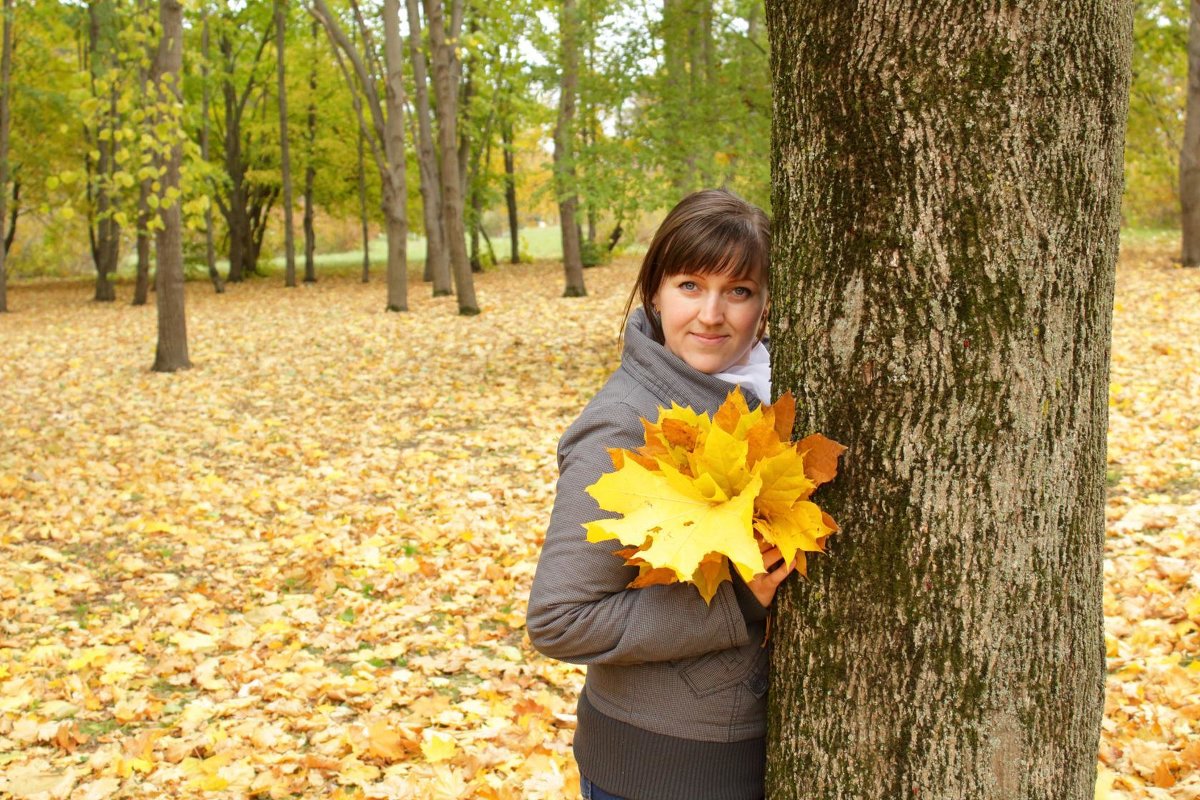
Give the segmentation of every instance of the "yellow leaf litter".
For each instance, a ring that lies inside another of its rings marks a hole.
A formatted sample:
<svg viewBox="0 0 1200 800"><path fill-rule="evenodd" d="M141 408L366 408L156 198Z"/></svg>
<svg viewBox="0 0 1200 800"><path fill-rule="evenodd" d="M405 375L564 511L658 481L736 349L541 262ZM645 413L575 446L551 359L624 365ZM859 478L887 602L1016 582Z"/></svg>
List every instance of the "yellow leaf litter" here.
<svg viewBox="0 0 1200 800"><path fill-rule="evenodd" d="M589 297L562 300L560 264L507 267L477 277L484 315L462 319L452 298L431 299L419 281L410 286L410 314L385 314L381 284L325 277L315 286L286 291L273 280L234 285L218 297L205 282L188 284L188 322L194 370L170 376L150 373L155 333L154 307L128 307L130 287L120 285L118 304L91 304L89 282L10 285L0 376L0 796L57 798L168 797L568 798L578 796L578 775L569 751L582 670L542 658L531 649L523 629L524 604L553 497L555 441L618 361L614 335L636 264L630 259L589 273ZM1110 671L1097 794L1110 798L1200 798L1200 669L1196 611L1200 549L1200 315L1200 272L1176 269L1165 248L1128 256L1120 269L1115 320L1105 605Z"/></svg>

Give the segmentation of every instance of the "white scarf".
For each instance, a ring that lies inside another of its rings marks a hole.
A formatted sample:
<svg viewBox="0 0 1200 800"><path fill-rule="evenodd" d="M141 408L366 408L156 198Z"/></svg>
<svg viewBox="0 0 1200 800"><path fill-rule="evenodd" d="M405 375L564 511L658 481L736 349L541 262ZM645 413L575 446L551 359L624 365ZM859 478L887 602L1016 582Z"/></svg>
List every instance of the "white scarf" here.
<svg viewBox="0 0 1200 800"><path fill-rule="evenodd" d="M748 386L764 404L772 402L771 385L770 354L760 340L752 349L746 363L732 366L726 371L713 376L732 384Z"/></svg>

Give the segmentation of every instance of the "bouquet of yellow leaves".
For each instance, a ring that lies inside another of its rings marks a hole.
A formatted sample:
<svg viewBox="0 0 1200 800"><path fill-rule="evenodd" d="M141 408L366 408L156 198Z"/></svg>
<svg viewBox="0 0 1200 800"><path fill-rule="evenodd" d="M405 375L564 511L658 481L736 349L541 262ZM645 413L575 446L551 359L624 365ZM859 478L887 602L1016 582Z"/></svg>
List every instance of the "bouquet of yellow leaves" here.
<svg viewBox="0 0 1200 800"><path fill-rule="evenodd" d="M766 571L755 533L780 550L786 564L798 558L797 570L806 573L805 552L823 552L825 539L839 529L833 519L808 498L817 487L836 476L838 457L847 448L817 433L796 442L789 441L795 414L795 399L787 393L773 405L761 405L751 413L739 388L734 389L712 418L677 405L662 409L655 424L643 419L645 445L636 450L610 449L614 469L586 489L603 510L622 514L624 518L599 520L585 525L589 542L617 539L628 547L616 552L640 572L629 588L686 581L694 583L708 604L722 581L731 579L730 562L746 580Z"/></svg>

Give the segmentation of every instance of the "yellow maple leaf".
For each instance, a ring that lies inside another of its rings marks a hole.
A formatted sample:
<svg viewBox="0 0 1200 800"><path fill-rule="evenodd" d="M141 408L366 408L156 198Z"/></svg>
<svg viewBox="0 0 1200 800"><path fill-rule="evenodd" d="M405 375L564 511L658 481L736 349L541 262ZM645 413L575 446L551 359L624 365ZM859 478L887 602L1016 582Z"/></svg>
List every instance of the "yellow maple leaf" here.
<svg viewBox="0 0 1200 800"><path fill-rule="evenodd" d="M799 571L806 572L804 552L823 551L825 539L839 529L834 521L808 498L817 487L836 476L838 459L845 447L817 433L796 443L789 441L795 417L795 401L788 393L773 405L761 405L751 411L737 387L711 418L685 407L660 408L657 421L642 420L646 443L636 450L609 450L614 469L586 489L603 510L623 514L622 518L585 523L588 541L598 542L615 538L629 546L615 552L639 573L629 585L632 589L687 580L696 585L705 601L710 603L721 581L731 580L730 564L746 581L765 570L757 537L778 547L786 562L796 561Z"/></svg>
<svg viewBox="0 0 1200 800"><path fill-rule="evenodd" d="M624 518L595 521L586 525L588 540L595 542L616 538L624 544L639 546L638 558L660 569L673 570L677 580L691 580L708 554L718 552L728 556L746 579L763 571L762 557L753 535L753 503L762 482L753 477L743 490L732 498L727 497L708 474L692 480L668 465L654 473L630 459L621 470L604 475L587 490L604 510L622 513ZM709 601L716 587L701 586L701 591Z"/></svg>
<svg viewBox="0 0 1200 800"><path fill-rule="evenodd" d="M421 750L428 762L434 763L451 759L457 750L457 744L453 737L446 734L427 731L421 746Z"/></svg>

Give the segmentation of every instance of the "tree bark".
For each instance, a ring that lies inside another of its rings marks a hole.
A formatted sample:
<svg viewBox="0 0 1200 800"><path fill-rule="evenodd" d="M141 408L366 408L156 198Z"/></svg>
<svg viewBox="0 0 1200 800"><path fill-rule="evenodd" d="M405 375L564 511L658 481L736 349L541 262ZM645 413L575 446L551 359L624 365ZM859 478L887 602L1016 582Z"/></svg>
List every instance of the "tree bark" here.
<svg viewBox="0 0 1200 800"><path fill-rule="evenodd" d="M10 95L13 41L12 30L14 11L14 0L3 0L1 25L3 25L2 42L0 46L0 235L7 243L7 235L3 228L8 197L10 120ZM7 245L0 249L0 312L7 312Z"/></svg>
<svg viewBox="0 0 1200 800"><path fill-rule="evenodd" d="M1200 0L1193 0L1190 4L1190 20L1188 42L1188 72L1184 134L1180 156L1180 188L1182 243L1182 264L1186 267L1200 266Z"/></svg>
<svg viewBox="0 0 1200 800"><path fill-rule="evenodd" d="M399 0L384 0L383 13L386 71L386 101L387 111L385 144L389 170L384 187L384 210L387 221L388 259L387 271L388 293L388 310L407 311L407 243L408 227L404 108L405 96L402 67L404 58L404 47L399 25Z"/></svg>
<svg viewBox="0 0 1200 800"><path fill-rule="evenodd" d="M508 217L510 242L510 264L517 264L521 262L519 247L519 222L515 182L515 154L513 148L513 134L512 121L509 115L512 109L506 109L506 115L501 124L501 133L503 148L503 157L505 173L505 199Z"/></svg>
<svg viewBox="0 0 1200 800"><path fill-rule="evenodd" d="M368 283L370 274L369 227L364 156L364 137L360 127L357 139L358 151L358 190L360 206L361 237L362 245L362 283Z"/></svg>
<svg viewBox="0 0 1200 800"><path fill-rule="evenodd" d="M210 95L211 91L209 83L210 32L208 12L206 8L202 13L202 36L201 40L202 54L201 62L202 98L200 140L201 160L208 163L210 151ZM215 292L219 294L224 292L224 285L216 265L212 203L205 208L205 250L207 270Z"/></svg>
<svg viewBox="0 0 1200 800"><path fill-rule="evenodd" d="M285 263L285 287L296 287L295 251L294 232L293 228L292 181L289 146L286 89L286 33L287 11L286 0L275 0L274 18L275 30L277 93L279 116L281 179L284 217Z"/></svg>
<svg viewBox="0 0 1200 800"><path fill-rule="evenodd" d="M416 102L417 144L420 192L422 196L423 216L427 246L424 279L433 283L433 297L446 296L452 293L451 273L441 214L441 192L439 184L440 171L432 134L432 115L429 97L427 64L421 39L421 24L417 0L405 0L409 27L409 46L413 69L414 97Z"/></svg>
<svg viewBox="0 0 1200 800"><path fill-rule="evenodd" d="M797 434L820 431L848 446L841 477L815 497L843 527L826 554L809 559L809 580L789 580L778 599L771 671L767 795L775 799L927 798L1092 800L1105 679L1102 607L1108 360L1131 51L1130 3L1068 4L1045 0L981 10L952 0L848 3L766 0L774 91L772 312L775 391L797 392Z"/></svg>
<svg viewBox="0 0 1200 800"><path fill-rule="evenodd" d="M310 65L308 85L310 92L307 108L307 130L304 184L304 208L303 217L305 269L304 282L315 283L317 279L315 272L315 228L313 195L316 171L314 161L317 125L316 105L317 79L317 61L314 57ZM315 19L311 24L311 34L315 44L319 36L319 25Z"/></svg>
<svg viewBox="0 0 1200 800"><path fill-rule="evenodd" d="M554 168L559 210L565 280L564 297L586 297L579 232L576 216L578 201L575 183L576 174L573 151L574 123L578 74L578 54L577 41L578 25L576 0L562 0L560 23L560 61L561 75L559 108L554 137Z"/></svg>
<svg viewBox="0 0 1200 800"><path fill-rule="evenodd" d="M454 51L461 26L461 0L454 0L451 23L448 33L441 0L424 0L434 67L434 81L437 109L443 228L460 315L474 315L479 313L472 274L467 254L464 221L464 205L459 160L457 126L458 105L457 90L457 61Z"/></svg>
<svg viewBox="0 0 1200 800"><path fill-rule="evenodd" d="M161 38L156 63L157 82L166 87L165 96L159 96L160 124L155 128L166 129L171 141L163 157L162 200L160 204L162 225L156 234L156 298L158 317L158 342L153 370L157 372L171 372L191 367L188 352L184 303L185 295L182 250L182 219L180 198L170 196L179 190L182 155L181 122L177 109L182 103L181 81L182 63L182 7L179 0L160 0Z"/></svg>

